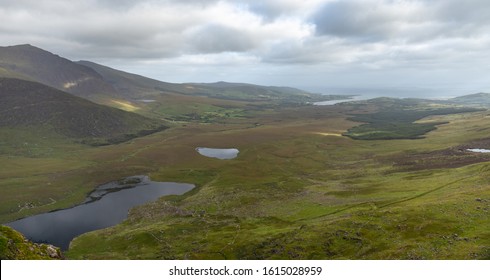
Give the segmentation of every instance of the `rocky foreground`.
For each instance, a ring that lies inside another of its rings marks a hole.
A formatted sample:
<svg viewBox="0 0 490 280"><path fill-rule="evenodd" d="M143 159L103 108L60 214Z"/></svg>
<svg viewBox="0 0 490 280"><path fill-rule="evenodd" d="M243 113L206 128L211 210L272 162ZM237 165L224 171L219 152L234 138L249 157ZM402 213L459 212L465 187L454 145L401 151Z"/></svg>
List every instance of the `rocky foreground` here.
<svg viewBox="0 0 490 280"><path fill-rule="evenodd" d="M59 248L48 244L40 244L34 243L28 240L20 233L7 226L0 225L0 259L5 260L40 260L63 259L63 256Z"/></svg>

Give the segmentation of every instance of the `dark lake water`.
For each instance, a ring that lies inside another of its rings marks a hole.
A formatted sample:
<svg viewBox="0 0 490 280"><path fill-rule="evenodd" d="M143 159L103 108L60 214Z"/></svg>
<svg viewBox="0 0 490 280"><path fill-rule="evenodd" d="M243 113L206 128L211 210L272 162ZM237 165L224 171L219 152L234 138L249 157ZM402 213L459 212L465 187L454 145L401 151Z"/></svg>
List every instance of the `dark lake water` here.
<svg viewBox="0 0 490 280"><path fill-rule="evenodd" d="M196 187L192 184L165 182L156 182L152 181L146 176L132 176L124 179L118 182L113 182L99 186L88 197L86 203L70 208L37 215L29 217L6 224L22 233L29 239L35 242L49 243L59 247L63 250L67 250L70 242L73 238L86 232L113 226L127 218L128 210L132 207L156 200L161 196L170 195L180 195Z"/></svg>
<svg viewBox="0 0 490 280"><path fill-rule="evenodd" d="M234 148L226 149L208 148L200 147L199 147L195 149L198 153L204 156L209 157L221 159L231 159L236 158L239 152L239 150Z"/></svg>

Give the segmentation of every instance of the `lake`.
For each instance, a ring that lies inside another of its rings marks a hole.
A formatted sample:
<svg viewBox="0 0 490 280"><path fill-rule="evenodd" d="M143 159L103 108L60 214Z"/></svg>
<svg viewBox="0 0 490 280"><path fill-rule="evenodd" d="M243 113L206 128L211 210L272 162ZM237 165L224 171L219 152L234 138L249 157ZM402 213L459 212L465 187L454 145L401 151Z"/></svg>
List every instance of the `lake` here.
<svg viewBox="0 0 490 280"><path fill-rule="evenodd" d="M239 152L239 150L234 148L225 149L209 148L199 147L195 149L198 153L204 156L213 158L224 159L231 159L236 158Z"/></svg>
<svg viewBox="0 0 490 280"><path fill-rule="evenodd" d="M324 101L314 102L313 105L321 106L332 105L333 105L344 102L355 101L352 99L343 99L341 100L332 100Z"/></svg>
<svg viewBox="0 0 490 280"><path fill-rule="evenodd" d="M325 101L313 102L313 105L322 106L331 105L335 105L340 103L347 102L358 101L365 100L369 99L369 97L356 95L357 96L352 96L351 98L347 99L343 99L331 100Z"/></svg>
<svg viewBox="0 0 490 280"><path fill-rule="evenodd" d="M167 195L180 195L196 187L192 184L167 182L159 182L151 181L148 176L132 176L119 181L111 182L97 187L88 197L85 203L72 208L64 209L28 217L6 224L25 235L29 239L35 242L49 243L59 247L63 250L67 250L72 239L77 236L87 232L116 225L126 219L129 209L135 206L144 204L158 199L159 197Z"/></svg>
<svg viewBox="0 0 490 280"><path fill-rule="evenodd" d="M479 153L490 153L490 150L486 149L467 149L467 151Z"/></svg>

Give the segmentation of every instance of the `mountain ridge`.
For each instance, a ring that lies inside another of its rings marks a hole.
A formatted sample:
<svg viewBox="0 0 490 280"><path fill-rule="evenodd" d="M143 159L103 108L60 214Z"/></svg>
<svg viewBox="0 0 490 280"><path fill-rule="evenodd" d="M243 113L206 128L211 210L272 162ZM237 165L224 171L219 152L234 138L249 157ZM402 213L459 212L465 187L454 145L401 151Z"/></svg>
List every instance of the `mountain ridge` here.
<svg viewBox="0 0 490 280"><path fill-rule="evenodd" d="M289 87L265 86L251 84L222 82L202 84L194 83L169 83L126 72L85 60L74 62L50 52L28 44L14 46L0 47L0 76L14 78L26 79L39 82L47 85L93 101L102 104L118 107L112 101L120 99L130 102L149 95L170 94L178 94L188 96L204 96L210 98L251 102L258 102L269 101L287 103L301 103L324 100L329 97Z"/></svg>
<svg viewBox="0 0 490 280"><path fill-rule="evenodd" d="M17 78L22 78L38 82L70 93L77 96L92 100L96 100L100 94L104 95L117 96L117 93L113 87L103 80L102 76L90 67L79 65L65 58L34 46L27 44L15 46L0 47L0 67L7 71L7 76L17 75Z"/></svg>
<svg viewBox="0 0 490 280"><path fill-rule="evenodd" d="M447 102L455 104L463 105L467 106L482 107L486 108L490 107L490 93L479 92L481 93L477 93L460 96L447 100Z"/></svg>
<svg viewBox="0 0 490 280"><path fill-rule="evenodd" d="M167 128L159 121L147 118L137 114L97 104L36 82L22 80L10 78L0 78L0 127L18 128L25 127L42 127L49 131L53 130L57 133L66 137L83 141L90 144L109 144L122 142L138 136L149 134Z"/></svg>

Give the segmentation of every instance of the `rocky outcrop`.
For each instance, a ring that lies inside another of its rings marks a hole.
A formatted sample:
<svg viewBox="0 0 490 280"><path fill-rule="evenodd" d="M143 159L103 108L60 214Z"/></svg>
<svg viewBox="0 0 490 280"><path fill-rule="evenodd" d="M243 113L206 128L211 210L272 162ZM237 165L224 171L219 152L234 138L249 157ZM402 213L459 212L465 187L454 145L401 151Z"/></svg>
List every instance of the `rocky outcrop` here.
<svg viewBox="0 0 490 280"><path fill-rule="evenodd" d="M63 259L63 256L59 248L49 244L42 244L34 243L28 240L20 233L7 226L1 225L0 228L0 259L5 260L37 260L41 259L45 260L54 259Z"/></svg>

